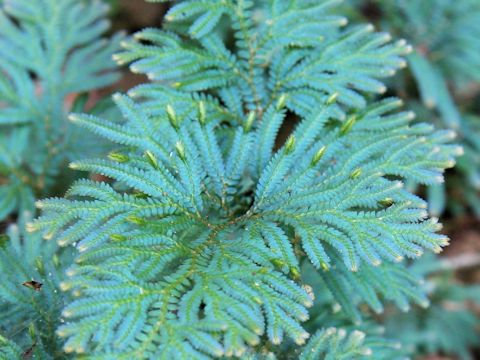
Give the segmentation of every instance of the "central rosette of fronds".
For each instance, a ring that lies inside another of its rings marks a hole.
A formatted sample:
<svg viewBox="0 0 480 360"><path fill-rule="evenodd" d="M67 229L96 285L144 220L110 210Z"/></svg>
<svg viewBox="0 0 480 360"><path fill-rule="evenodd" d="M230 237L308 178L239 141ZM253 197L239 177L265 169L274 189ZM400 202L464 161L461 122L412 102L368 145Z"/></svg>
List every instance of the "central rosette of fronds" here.
<svg viewBox="0 0 480 360"><path fill-rule="evenodd" d="M332 268L332 280L337 285L352 272L382 265L386 280L390 263L422 254L423 249L439 251L448 241L435 233L439 225L427 216L425 202L403 188L403 178L423 183L441 182L443 169L452 166L456 148L444 144L452 138L451 132L435 132L427 124L410 125L413 113L397 111L402 102L394 98L368 104L359 91L382 92L386 89L375 77L390 75L405 62L398 56L408 51L403 41L389 46L389 36L373 33L370 26L342 30L345 20L325 13L334 1L315 5L307 1L285 5L281 0L262 7L263 22L254 23L249 4L242 1L180 3L170 11L168 19L186 19L203 14L189 29L183 21L173 28L192 39L187 42L173 33L150 29L135 35L141 42L124 43L127 51L117 56L120 62L134 61L132 69L161 82L132 89L128 96L116 95L114 99L126 119L122 125L87 115L73 114L70 120L120 145L108 158L73 162L72 168L104 175L115 182L78 181L69 191L66 199L51 199L38 203L45 213L35 225L46 230L47 238L53 237L63 246L75 243L80 252L62 287L79 297L63 311L70 322L59 329L60 335L67 337L66 351L97 352L105 358L200 358L204 356L241 355L267 340L276 345L287 337L302 345L309 336L300 323L310 318L307 309L314 303L310 287L302 282L302 263L309 262L322 272ZM361 293L376 310L382 309L374 292L380 290L403 306L411 296L422 302L401 280L385 285ZM235 50L229 50L213 29L223 13L230 20L236 37ZM275 144L288 110L298 116L299 123L279 149Z"/></svg>
<svg viewBox="0 0 480 360"><path fill-rule="evenodd" d="M308 335L298 323L309 318L305 307L313 304L310 295L296 281L300 276L299 262L306 255L316 267L330 268L332 255L339 254L348 268L357 270L362 260L378 266L383 259L397 261L406 256L418 256L424 247L438 251L447 241L435 233L437 222L426 219L425 202L404 190L398 178L409 175L417 181L432 177L434 170L451 164L443 142L449 138L448 133L432 133L427 125L409 127L410 113L388 113L400 105L397 100L387 100L358 112L342 124L335 120L335 103L326 103L306 117L278 151L272 151L277 130L285 117L284 98L270 107L256 124L253 114L245 117L243 127L217 121L209 102L198 101L198 113L191 118L180 118L173 106L166 106L164 114L153 116L125 96L115 96L116 101L128 121L122 127L89 116L75 115L71 119L126 146L123 152L112 153L109 160L87 160L72 164L72 168L96 172L118 181L113 185L84 180L73 186L67 195L73 200L47 200L39 204L47 212L41 223L50 227L62 245L78 242L79 256L70 271L71 281L64 282L64 288L73 288L83 297L64 310L67 317L85 317L90 321L108 318L111 340L121 347L142 323L151 322L151 336L169 336L169 330L195 342L196 336L217 343L219 352L226 346L237 352L259 342L259 336L266 331L272 342L279 343L285 333L302 344ZM70 345L94 335L77 331L77 322L61 328L60 332L71 337ZM212 333L224 335L224 346Z"/></svg>

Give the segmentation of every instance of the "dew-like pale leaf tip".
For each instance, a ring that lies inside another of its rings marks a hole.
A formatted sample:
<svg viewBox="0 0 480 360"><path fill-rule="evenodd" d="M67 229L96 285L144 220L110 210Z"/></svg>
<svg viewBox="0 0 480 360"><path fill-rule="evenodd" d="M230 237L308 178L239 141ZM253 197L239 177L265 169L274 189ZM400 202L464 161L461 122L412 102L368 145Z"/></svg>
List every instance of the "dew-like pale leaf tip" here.
<svg viewBox="0 0 480 360"><path fill-rule="evenodd" d="M371 348L363 348L361 351L361 353L365 356L370 356L374 353L373 352Z"/></svg>
<svg viewBox="0 0 480 360"><path fill-rule="evenodd" d="M331 327L326 330L326 334L330 336L336 333L337 329L333 327Z"/></svg>
<svg viewBox="0 0 480 360"><path fill-rule="evenodd" d="M365 339L366 335L364 332L358 330L354 330L352 334L357 341L363 341Z"/></svg>
<svg viewBox="0 0 480 360"><path fill-rule="evenodd" d="M69 114L68 116L68 120L74 123L78 121L79 119L79 117L75 114L71 113L73 114Z"/></svg>

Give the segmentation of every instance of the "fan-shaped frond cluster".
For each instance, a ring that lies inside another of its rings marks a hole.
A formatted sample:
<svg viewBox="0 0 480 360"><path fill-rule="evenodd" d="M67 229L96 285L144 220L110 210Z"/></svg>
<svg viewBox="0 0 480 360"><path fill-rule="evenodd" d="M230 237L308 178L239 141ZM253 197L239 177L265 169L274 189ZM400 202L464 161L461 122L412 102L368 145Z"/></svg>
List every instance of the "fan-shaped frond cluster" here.
<svg viewBox="0 0 480 360"><path fill-rule="evenodd" d="M382 15L380 26L398 36L402 36L412 43L414 50L408 57L412 75L418 89L420 100L429 111L422 110L419 103L410 90L406 90L410 83L408 78L402 81L396 81L395 86L399 93L409 97L409 104L423 112L422 117L428 119L442 127L454 129L458 135L466 154L459 159L458 173L452 173L446 186L429 187L430 212L437 215L442 213L447 203L445 192L449 192L448 204L454 212L462 211L466 204L480 216L480 147L478 143L480 121L474 114L479 93L477 89L480 82L480 2L473 0L450 1L446 0L406 1L401 0L369 2L362 0L354 4L359 8L367 4L373 5Z"/></svg>
<svg viewBox="0 0 480 360"><path fill-rule="evenodd" d="M368 102L368 94L386 91L379 79L405 65L401 57L409 50L403 41L391 44L387 35L373 32L371 27L345 27L345 19L328 14L337 1L286 1L253 3L253 1L183 1L174 6L166 16L172 23L170 30L146 29L124 44L125 51L115 57L122 63L130 63L133 71L147 74L156 82L132 89L129 96L115 95L114 99L124 118L123 124L88 115L72 114L71 121L119 145L107 158L75 161L71 168L100 174L114 180L113 184L82 180L75 183L64 199L53 198L38 203L44 214L34 225L63 246L74 244L80 252L61 287L79 297L62 311L69 322L57 330L66 340L66 351L92 354L94 359L173 358L201 359L222 356L249 356L252 352L262 356L261 343L267 339L274 346L289 338L301 346L310 335L300 324L308 319L314 291L304 280L304 258L317 268L334 297L343 297L352 314L363 300L380 312L379 293L405 307L410 299L426 301L412 289L416 282L393 263L407 257L419 257L425 249L439 252L448 239L435 233L439 228L436 219L428 219L425 202L405 189L402 182L409 179L428 184L441 182L443 169L453 166L458 147L446 144L453 138L450 131L435 132L428 124L411 124L413 113L402 111L399 99ZM366 352L356 331L344 339L344 334L327 330L316 335L303 354L322 354L324 341L338 343L338 351L354 354ZM215 31L218 21L226 21L233 31L233 45ZM297 125L286 142L279 141L279 128L296 119ZM359 299L345 299L352 278L358 279ZM396 276L393 283L377 274L381 273ZM376 280L364 280L374 272Z"/></svg>

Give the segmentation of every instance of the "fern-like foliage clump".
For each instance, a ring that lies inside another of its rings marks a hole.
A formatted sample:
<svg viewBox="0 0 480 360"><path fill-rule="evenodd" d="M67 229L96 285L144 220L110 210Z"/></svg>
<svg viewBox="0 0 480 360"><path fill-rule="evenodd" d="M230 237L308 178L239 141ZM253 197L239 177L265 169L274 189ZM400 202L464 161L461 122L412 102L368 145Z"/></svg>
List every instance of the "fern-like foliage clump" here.
<svg viewBox="0 0 480 360"><path fill-rule="evenodd" d="M65 0L32 1L26 0L5 0L0 9L0 221L10 214L22 214L26 211L33 211L35 198L53 195L59 186L67 187L65 163L88 150L93 154L101 147L94 143L87 145L85 136L81 138L77 128L69 125L65 115L74 108L82 110L82 97L73 107L69 99L76 94L84 93L113 83L119 76L114 72L115 64L110 58L117 49L120 36L108 40L100 38L109 27L109 22L105 17L108 7L99 1L89 2Z"/></svg>
<svg viewBox="0 0 480 360"><path fill-rule="evenodd" d="M410 271L427 280L423 285L431 300L431 305L427 310L415 308L409 314L392 314L386 320L387 334L397 337L403 345L407 355L423 355L437 353L453 355L460 359L469 360L473 358L468 348L478 345L478 325L480 321L480 316L475 311L474 306L480 304L480 288L478 284L469 286L461 283L454 279L453 272L449 260L435 258L434 256L427 256L411 266Z"/></svg>
<svg viewBox="0 0 480 360"><path fill-rule="evenodd" d="M400 95L409 99L409 105L425 118L429 118L440 127L453 129L457 132L465 152L458 162L457 171L449 176L446 184L429 188L430 211L437 215L441 214L447 205L456 214L464 212L466 207L471 208L478 217L480 212L480 118L476 115L478 108L476 104L479 98L478 86L480 79L480 2L473 0L450 1L446 0L434 0L418 1L412 0L378 1L363 0L355 2L358 9L369 5L382 15L378 25L398 36L404 37L414 46L414 52L408 56L411 73L419 94L418 99L410 88L410 78L398 79L393 83Z"/></svg>
<svg viewBox="0 0 480 360"><path fill-rule="evenodd" d="M0 286L0 333L8 337L8 341L0 336L0 358L9 360L27 358L32 356L41 359L61 359L65 358L61 340L55 333L56 328L62 324L65 320L61 318L61 310L67 303L67 294L60 291L60 283L65 278L64 270L73 260L73 248L62 249L54 242L44 242L39 234L31 234L25 231L24 224L14 224L9 226L7 232L0 245L0 270L2 274L2 282ZM26 220L31 219L31 214L23 214L22 218Z"/></svg>
<svg viewBox="0 0 480 360"><path fill-rule="evenodd" d="M380 312L384 297L407 307L410 301L426 302L413 280L397 262L406 257L419 257L424 250L439 252L449 241L435 232L440 229L436 219L428 219L425 202L402 187L405 179L427 184L441 183L443 170L453 166L458 147L451 145L452 131L435 131L425 123L411 124L414 114L401 110L401 100L390 98L371 103L367 95L386 92L381 80L406 65L402 58L410 49L403 40L391 44L389 35L373 32L372 25L348 27L346 19L330 13L339 1L224 1L181 1L168 12L166 30L145 29L123 44L125 51L114 57L135 72L146 74L155 82L132 89L127 96L118 94L113 97L125 120L121 124L85 114L71 114L71 121L117 144L117 148L109 157L75 161L70 167L111 177L113 183L80 180L73 185L65 197L39 201L43 214L33 225L62 246L75 245L79 253L60 287L77 297L62 312L68 322L60 326L57 333L66 340L64 350L103 359L201 359L224 356L252 358L295 356L309 359L334 350L354 358L371 353L376 347L363 346L363 335L357 331L333 330L322 324L310 343L303 347L312 332L301 324L310 318L315 295L329 290L334 298L343 296L345 305L353 310L365 301ZM397 274L397 282L377 284L364 280L374 269ZM358 277L359 299L345 298L349 277ZM286 142L278 139L279 130L285 123L297 123ZM316 268L317 287L305 283L307 263ZM216 30L220 21L232 31L233 43Z"/></svg>

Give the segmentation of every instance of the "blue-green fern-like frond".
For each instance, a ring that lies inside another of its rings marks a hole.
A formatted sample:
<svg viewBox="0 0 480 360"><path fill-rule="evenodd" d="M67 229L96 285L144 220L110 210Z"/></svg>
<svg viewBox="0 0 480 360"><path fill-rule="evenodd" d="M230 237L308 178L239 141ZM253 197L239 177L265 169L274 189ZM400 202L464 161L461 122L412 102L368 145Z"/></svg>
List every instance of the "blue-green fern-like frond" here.
<svg viewBox="0 0 480 360"><path fill-rule="evenodd" d="M124 42L125 52L115 56L120 63L132 63L130 67L133 72L145 73L153 80L165 82L176 88L189 91L213 90L219 93L222 100L226 102L233 96L240 97L248 108L264 111L283 94L288 94L287 108L301 115L305 115L320 102L324 102L331 94L338 93L339 103L349 107L362 107L366 105L364 93L383 93L387 89L378 79L390 76L398 69L405 66L405 61L400 57L411 50L403 40L391 45L389 34L374 33L372 25L343 28L348 22L345 18L331 15L328 11L339 1L323 1L318 4L310 2L276 2L265 4L252 16L253 1L228 1L221 2L209 1L181 2L170 10L165 19L172 21L183 20L200 12L209 19L214 8L228 16L235 32L235 42L236 52L232 52L215 31L210 30L198 38L197 42L185 42L178 35L171 32L148 28L134 35L136 41ZM213 28L215 24L209 23L207 28ZM303 21L296 21L301 16Z"/></svg>
<svg viewBox="0 0 480 360"><path fill-rule="evenodd" d="M394 20L388 25L396 27L396 31L403 25L402 21L407 21L411 25L409 38L411 38L423 53L439 66L443 73L458 82L469 82L473 78L480 81L480 60L478 56L480 45L478 38L480 31L478 20L480 13L480 6L476 0L463 0L453 3L447 0L434 1L430 0L420 2L414 1L396 1L385 4L386 13L388 17L386 21ZM445 35L449 36L445 42Z"/></svg>
<svg viewBox="0 0 480 360"><path fill-rule="evenodd" d="M81 2L70 0L28 1L6 0L0 10L0 103L0 215L1 220L10 213L33 211L34 197L47 195L52 187L57 183L61 165L71 158L77 133L65 120L66 114L71 108L65 101L67 96L82 93L108 85L117 80L118 74L114 72L115 65L111 60L112 53L116 51L121 35L108 40L101 37L109 27L109 22L105 17L109 7L99 1Z"/></svg>
<svg viewBox="0 0 480 360"><path fill-rule="evenodd" d="M426 292L421 285L425 282L422 277L411 274L410 269L400 264L385 263L379 266L364 265L356 272L352 272L342 264L339 258L333 257L335 264L331 269L316 272L306 263L302 268L303 280L310 285L316 293L328 288L328 293L323 293L321 298L315 301L314 306L311 311L311 321L315 323L322 317L326 301L339 312L348 317L351 322L360 323L364 320L364 314L360 311L361 305L366 304L377 314L384 313L384 301L393 301L404 313L410 309L410 303L413 302L425 308L430 304Z"/></svg>
<svg viewBox="0 0 480 360"><path fill-rule="evenodd" d="M300 360L310 360L323 359L327 360L348 359L366 359L370 358L381 359L401 359L398 355L398 343L392 342L385 339L367 335L363 331L355 330L348 332L344 329L339 329L332 327L317 332L309 341L307 345L302 350L299 357Z"/></svg>
<svg viewBox="0 0 480 360"><path fill-rule="evenodd" d="M453 271L447 266L450 260L443 258L437 258L433 256L427 256L416 264L410 265L410 270L413 274L427 278L423 286L431 300L431 305L427 310L415 308L408 314L394 314L386 320L387 333L391 336L396 336L404 345L405 349L409 355L431 354L440 352L456 356L461 359L470 360L472 356L468 349L478 343L478 326L480 319L471 304L480 304L480 289L478 285L468 285L459 283L453 276Z"/></svg>
<svg viewBox="0 0 480 360"><path fill-rule="evenodd" d="M1 244L0 253L0 270L3 276L0 286L0 334L9 340L14 341L22 349L21 354L26 354L30 348L31 355L44 359L63 359L62 341L55 333L56 328L62 323L61 310L66 304L66 296L60 290L60 283L64 276L63 272L65 268L72 260L72 249L60 249L56 242L45 242L39 234L29 234L25 229L25 224L9 225L6 238ZM19 356L11 356L4 359L17 359L26 358ZM32 216L27 214L22 217L27 220ZM37 287L29 284L39 284Z"/></svg>
<svg viewBox="0 0 480 360"><path fill-rule="evenodd" d="M0 356L5 359L21 359L23 353L21 349L18 345L11 341L5 338L0 335Z"/></svg>
<svg viewBox="0 0 480 360"><path fill-rule="evenodd" d="M392 84L402 97L407 97L409 106L416 109L422 119L427 119L438 126L453 129L458 133L459 141L467 152L458 160L462 165L448 177L447 184L428 188L427 192L430 205L429 212L438 217L448 205L450 211L457 213L469 208L479 215L480 211L479 181L480 165L478 154L478 147L473 139L479 138L478 120L470 115L475 112L480 78L480 2L473 0L463 0L453 1L445 0L405 1L401 0L387 1L350 1L352 5L360 10L369 4L382 16L379 22L381 28L398 36L405 37L412 45L414 51L408 57L412 77L400 78ZM418 95L410 90L412 79L418 90ZM422 102L425 109L420 109L420 102L416 98Z"/></svg>

